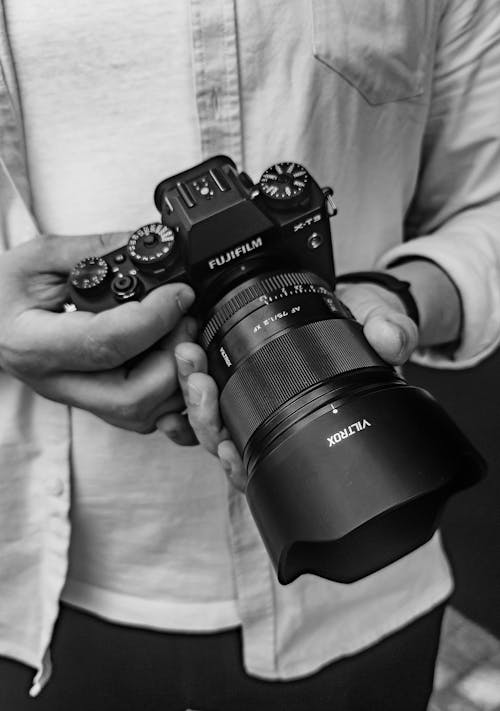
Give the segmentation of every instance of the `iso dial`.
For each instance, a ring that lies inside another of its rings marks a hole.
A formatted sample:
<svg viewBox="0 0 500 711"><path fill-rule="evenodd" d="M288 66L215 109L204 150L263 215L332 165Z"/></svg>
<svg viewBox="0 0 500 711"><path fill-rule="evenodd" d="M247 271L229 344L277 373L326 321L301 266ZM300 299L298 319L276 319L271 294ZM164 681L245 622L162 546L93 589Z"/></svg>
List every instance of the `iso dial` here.
<svg viewBox="0 0 500 711"><path fill-rule="evenodd" d="M128 242L127 249L129 255L133 262L142 268L155 270L166 266L170 260L175 246L175 239L173 231L167 226L160 223L151 223L140 228L132 235Z"/></svg>
<svg viewBox="0 0 500 711"><path fill-rule="evenodd" d="M310 184L310 177L308 172L300 164L293 162L280 162L267 169L263 174L260 180L259 185L261 194L276 207L285 209L296 206L303 202L308 196Z"/></svg>
<svg viewBox="0 0 500 711"><path fill-rule="evenodd" d="M88 257L77 263L73 268L70 274L70 284L78 291L84 293L97 292L105 283L110 273L109 267L106 261L100 257Z"/></svg>

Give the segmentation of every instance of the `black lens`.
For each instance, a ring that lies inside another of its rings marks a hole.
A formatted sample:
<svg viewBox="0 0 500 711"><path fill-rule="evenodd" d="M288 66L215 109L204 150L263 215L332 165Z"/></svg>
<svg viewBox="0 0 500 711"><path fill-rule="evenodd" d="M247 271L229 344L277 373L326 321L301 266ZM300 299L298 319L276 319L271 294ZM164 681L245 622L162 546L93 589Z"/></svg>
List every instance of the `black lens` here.
<svg viewBox="0 0 500 711"><path fill-rule="evenodd" d="M426 391L411 386L368 345L360 326L324 282L312 272L283 270L262 273L237 285L221 298L207 316L200 340L208 354L209 368L219 386L221 411L226 424L241 453L248 474L246 494L253 515L282 583L288 583L306 571L340 582L352 582L396 560L427 541L435 531L443 505L452 492L474 483L483 471L485 463L439 405Z"/></svg>

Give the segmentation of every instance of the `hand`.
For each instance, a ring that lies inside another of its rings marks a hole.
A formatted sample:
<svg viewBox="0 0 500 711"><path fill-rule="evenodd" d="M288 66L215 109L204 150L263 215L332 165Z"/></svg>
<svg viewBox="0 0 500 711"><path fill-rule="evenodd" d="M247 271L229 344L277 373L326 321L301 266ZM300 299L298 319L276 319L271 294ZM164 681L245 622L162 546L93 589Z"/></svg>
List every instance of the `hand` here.
<svg viewBox="0 0 500 711"><path fill-rule="evenodd" d="M183 410L184 402L178 387L173 351L177 343L193 340L196 330L194 320L183 316L195 298L191 288L183 284L166 285L153 291L141 302L129 302L97 314L85 312L59 313L65 300L67 275L75 263L89 254L101 255L114 249L126 242L126 235L116 234L97 237L41 237L0 255L0 367L25 383L38 393L50 399L87 410L113 425L143 433L155 431L157 419L168 413ZM148 351L129 368L126 364L144 351Z"/></svg>
<svg viewBox="0 0 500 711"><path fill-rule="evenodd" d="M201 347L193 343L181 343L175 349L180 383L188 408L189 422L200 443L209 451L218 457L231 482L239 489L245 491L246 477L241 458L222 421L218 404L218 390L215 382L207 373L207 358ZM360 322L364 324L365 335L372 346L384 360L392 364L400 364L406 361L417 344L418 332L416 325L406 314L403 305L397 296L377 286L370 284L344 285L339 295ZM179 437L179 423L171 416L158 426L170 437L170 424L177 433L177 441L188 438L184 435Z"/></svg>
<svg viewBox="0 0 500 711"><path fill-rule="evenodd" d="M419 343L419 333L416 323L407 315L404 305L397 295L373 283L360 283L358 284L338 284L336 291L336 295L349 309L358 322L363 325L363 331L367 340L381 358L391 365L402 365L407 361Z"/></svg>

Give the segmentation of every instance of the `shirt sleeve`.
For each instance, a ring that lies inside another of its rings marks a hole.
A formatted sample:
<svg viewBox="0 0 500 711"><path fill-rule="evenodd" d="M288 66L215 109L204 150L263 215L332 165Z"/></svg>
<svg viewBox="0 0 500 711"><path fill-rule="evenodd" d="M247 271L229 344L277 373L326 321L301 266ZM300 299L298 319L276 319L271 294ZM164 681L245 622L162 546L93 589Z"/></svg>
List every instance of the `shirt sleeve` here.
<svg viewBox="0 0 500 711"><path fill-rule="evenodd" d="M438 348L419 348L411 359L421 364L445 368L463 368L473 366L493 352L500 342L500 8L498 0L446 0L439 27L434 66L432 95L423 147L418 185L406 224L407 242L384 253L377 266L382 269L403 258L421 258L432 260L446 271L460 292L463 308L462 336L454 353Z"/></svg>

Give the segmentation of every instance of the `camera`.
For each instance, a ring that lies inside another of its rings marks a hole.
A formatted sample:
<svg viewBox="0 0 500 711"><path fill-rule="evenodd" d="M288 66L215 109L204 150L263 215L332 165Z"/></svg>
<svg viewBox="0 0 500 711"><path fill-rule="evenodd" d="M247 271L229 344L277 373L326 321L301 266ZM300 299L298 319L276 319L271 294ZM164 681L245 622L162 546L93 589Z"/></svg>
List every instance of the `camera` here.
<svg viewBox="0 0 500 711"><path fill-rule="evenodd" d="M330 219L336 212L330 187L321 188L307 170L296 162L280 162L267 169L256 184L226 156L216 156L159 183L153 197L162 220L136 229L126 245L101 257L90 256L74 266L68 281L69 298L77 309L98 312L144 296L164 283L188 282L196 292L195 312L200 322L199 342L207 353L209 372L218 384L222 417L241 454L247 473L245 497L282 585L307 572L342 583L354 582L401 558L432 538L447 500L454 493L478 481L486 470L484 460L428 391L411 385L373 350L364 337L362 327L336 295Z"/></svg>

